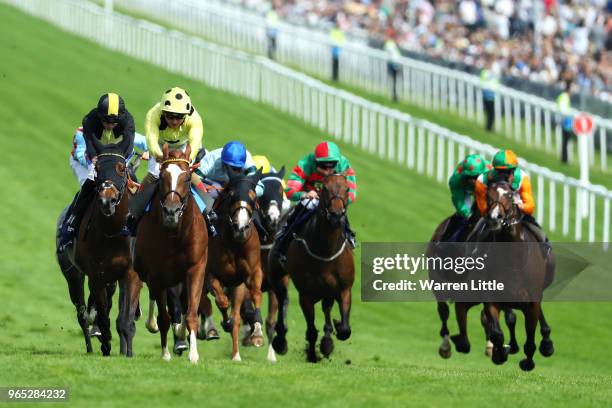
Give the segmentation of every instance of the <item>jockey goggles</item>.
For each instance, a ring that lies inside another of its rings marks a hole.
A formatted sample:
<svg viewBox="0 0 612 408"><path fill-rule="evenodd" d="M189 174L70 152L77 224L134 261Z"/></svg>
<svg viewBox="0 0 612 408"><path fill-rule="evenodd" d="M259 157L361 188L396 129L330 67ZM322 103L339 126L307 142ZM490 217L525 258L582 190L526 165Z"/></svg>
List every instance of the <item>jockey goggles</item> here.
<svg viewBox="0 0 612 408"><path fill-rule="evenodd" d="M185 118L186 114L184 114L169 112L164 111L163 113L166 118L169 119L178 120L182 120Z"/></svg>
<svg viewBox="0 0 612 408"><path fill-rule="evenodd" d="M327 170L336 168L337 162L333 161L326 161L324 162L317 162L316 165L319 168Z"/></svg>

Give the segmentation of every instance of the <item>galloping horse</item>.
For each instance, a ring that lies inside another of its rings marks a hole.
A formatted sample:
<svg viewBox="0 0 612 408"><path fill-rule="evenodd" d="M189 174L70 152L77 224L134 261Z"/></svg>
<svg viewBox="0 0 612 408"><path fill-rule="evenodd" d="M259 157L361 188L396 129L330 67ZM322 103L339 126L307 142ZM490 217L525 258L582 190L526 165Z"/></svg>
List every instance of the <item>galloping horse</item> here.
<svg viewBox="0 0 612 408"><path fill-rule="evenodd" d="M513 292L517 297L525 300L506 303L485 303L485 313L491 340L493 344L492 360L496 364L503 364L507 359L507 351L504 345L504 336L499 324L499 312L502 307L510 307L521 310L525 317L526 341L524 345L525 358L518 363L523 371L530 371L536 366L533 357L536 349L535 340L535 332L538 322L541 321L541 332L543 339L540 345L540 352L546 357L550 356L553 351L550 330L543 317L541 302L543 291L552 281L554 277L554 254L544 254L536 238L528 228L524 228L522 224L522 214L515 202L515 193L506 181L489 184L487 191L488 212L485 217L488 227L489 234L487 238L481 240L491 242L513 242L522 244L506 249L507 255L504 259L506 266L516 274L513 278ZM525 293L530 293L529 298L523 298Z"/></svg>
<svg viewBox="0 0 612 408"><path fill-rule="evenodd" d="M183 295L182 310L186 317L186 323L189 334L189 361L196 364L199 359L196 337L199 327L197 312L204 282L208 251L208 237L204 220L190 192L191 174L196 166L190 166L189 158L191 149L188 145L184 153L176 150L169 151L168 146L164 145L159 184L152 200L150 213L144 216L138 228L135 251L135 268L148 286L157 304L159 313L158 320L162 348L161 357L168 362L171 357L167 347L167 334L170 324L170 317L167 307L166 290L182 283L187 291L186 302Z"/></svg>
<svg viewBox="0 0 612 408"><path fill-rule="evenodd" d="M97 199L92 200L84 215L77 234L74 246L58 255L58 262L68 282L71 299L77 309L77 317L85 338L88 353L93 352L87 327L87 314L83 290L84 274L88 275L88 286L97 311L97 320L100 330L101 350L104 356L109 356L111 349L111 338L109 314L113 295L106 290L114 291L115 282L120 279L120 298L117 328L120 338L120 352L128 357L133 355L132 342L135 331L134 317L138 303L138 294L141 286L141 282L132 267L129 238L122 233L125 223L128 209L129 193L126 192L128 180L126 169L126 159L118 151L115 145L103 146L95 137L93 141L102 153L98 155L96 166Z"/></svg>
<svg viewBox="0 0 612 408"><path fill-rule="evenodd" d="M262 292L268 292L268 314L266 320L266 334L269 344L268 353L267 357L269 361L276 361L276 358L272 343L275 331L276 318L276 314L278 310L278 302L273 290L270 287L270 277L268 257L274 242L274 238L278 230L282 216L282 206L284 197L283 192L283 184L282 180L285 173L284 165L279 172L264 173L260 181L264 186L264 192L262 196L258 198L259 210L262 215L262 223L267 235L261 240L261 261L263 273ZM251 324L254 316L251 298L247 298L244 304L249 313L242 312L243 317ZM281 283L286 287L288 286L288 275ZM244 345L248 345L248 343L243 342ZM245 338L246 341L251 338Z"/></svg>
<svg viewBox="0 0 612 408"><path fill-rule="evenodd" d="M325 317L324 334L320 344L320 351L326 357L330 356L334 347L331 335L335 328L337 340L345 341L351 336L349 320L351 305L351 291L354 280L355 269L352 251L345 237L349 188L346 177L342 174L332 174L323 179L318 208L289 245L287 256L287 269L299 293L299 300L307 325L306 338L308 342L307 359L311 362L319 361L315 349L318 332L315 326L315 312L314 305L321 300ZM279 311L274 348L279 353L279 346L285 346L281 351L286 351L286 306ZM341 321L333 320L332 326L331 311L335 300L339 305ZM280 304L286 304L286 290L276 292ZM276 260L270 264L275 276L283 275L277 270L280 266Z"/></svg>
<svg viewBox="0 0 612 408"><path fill-rule="evenodd" d="M261 170L250 176L232 176L215 203L219 219L217 223L219 234L210 240L211 261L207 264L207 286L214 294L217 305L223 316L222 326L225 331L232 333L232 360L241 361L238 347L240 323L240 311L247 288L255 308L253 329L250 341L257 347L261 347L263 343L262 321L260 309L263 273L261 265L259 236L251 218L257 202L255 188L261 176ZM228 317L229 300L224 292L224 288L233 288L232 301L232 316Z"/></svg>

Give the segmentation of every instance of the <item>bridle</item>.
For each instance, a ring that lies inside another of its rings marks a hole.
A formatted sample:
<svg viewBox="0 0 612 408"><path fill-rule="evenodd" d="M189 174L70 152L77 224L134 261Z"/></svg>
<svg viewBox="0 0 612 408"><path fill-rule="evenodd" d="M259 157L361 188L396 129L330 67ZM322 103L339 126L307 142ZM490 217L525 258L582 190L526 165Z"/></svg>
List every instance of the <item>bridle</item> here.
<svg viewBox="0 0 612 408"><path fill-rule="evenodd" d="M171 189L164 194L160 196L160 204L163 209L166 208L164 204L168 196L173 193L178 196L181 204L177 212L179 218L181 217L184 211L190 192L189 187L185 195L180 194L177 190ZM186 163L189 167L190 163L189 160L181 158L173 158L165 160L161 163L161 167L171 163ZM191 183L191 179L187 178L185 182L187 184Z"/></svg>
<svg viewBox="0 0 612 408"><path fill-rule="evenodd" d="M126 158L122 154L107 152L109 153L102 153L98 155L98 160L102 157L117 157L123 160L124 165L126 165L126 168L122 177L122 182L120 186L118 186L111 180L106 180L101 183L96 189L98 193L102 193L103 191L111 189L114 187L116 188L119 194L117 201L117 203L121 202L126 189L128 175L127 170ZM117 175L121 176L120 174Z"/></svg>
<svg viewBox="0 0 612 408"><path fill-rule="evenodd" d="M523 215L518 211L518 207L514 202L514 198L517 192L511 191L506 191L503 195L499 196L495 201L487 197L487 205L489 209L488 214L489 216L495 205L504 209L504 217L500 222L503 229L507 229L522 222ZM503 205L502 200L503 198L507 198L511 200L511 211L506 211L506 209ZM519 217L512 217L515 219L509 219L509 214L519 214Z"/></svg>

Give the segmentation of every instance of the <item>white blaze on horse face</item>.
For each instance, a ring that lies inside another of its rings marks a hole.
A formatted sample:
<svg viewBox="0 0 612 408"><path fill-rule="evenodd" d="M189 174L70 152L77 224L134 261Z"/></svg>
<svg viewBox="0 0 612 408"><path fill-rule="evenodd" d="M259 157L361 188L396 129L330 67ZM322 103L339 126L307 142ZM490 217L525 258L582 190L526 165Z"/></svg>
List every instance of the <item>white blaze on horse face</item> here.
<svg viewBox="0 0 612 408"><path fill-rule="evenodd" d="M506 193L506 190L501 187L498 187L497 189L498 195L499 197L503 197Z"/></svg>
<svg viewBox="0 0 612 408"><path fill-rule="evenodd" d="M276 202L277 201L272 201L268 210L268 215L271 221L273 222L277 221L280 217L280 211Z"/></svg>
<svg viewBox="0 0 612 408"><path fill-rule="evenodd" d="M490 215L490 218L493 219L497 219L499 215L499 205L495 205L495 206L492 211Z"/></svg>
<svg viewBox="0 0 612 408"><path fill-rule="evenodd" d="M177 191L176 190L179 176L183 173L185 173L185 171L180 168L177 164L173 163L172 163L168 165L167 170L170 173L171 177L171 190Z"/></svg>
<svg viewBox="0 0 612 408"><path fill-rule="evenodd" d="M249 222L249 217L248 212L246 208L240 208L237 215L238 227L239 229L243 229L246 228Z"/></svg>

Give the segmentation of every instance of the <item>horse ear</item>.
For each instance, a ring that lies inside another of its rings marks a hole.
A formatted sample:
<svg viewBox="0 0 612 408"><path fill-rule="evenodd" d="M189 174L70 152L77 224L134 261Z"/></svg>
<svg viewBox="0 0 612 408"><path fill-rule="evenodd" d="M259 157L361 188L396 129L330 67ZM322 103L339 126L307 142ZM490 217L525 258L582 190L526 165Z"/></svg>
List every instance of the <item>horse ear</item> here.
<svg viewBox="0 0 612 408"><path fill-rule="evenodd" d="M189 143L186 146L185 153L184 151L185 157L189 159L189 158L191 154L191 147Z"/></svg>
<svg viewBox="0 0 612 408"><path fill-rule="evenodd" d="M285 174L285 166L283 165L280 170L277 174L277 176L281 179L283 179Z"/></svg>
<svg viewBox="0 0 612 408"><path fill-rule="evenodd" d="M163 147L162 145L163 158L164 160L168 159L169 151L168 143L164 143Z"/></svg>

